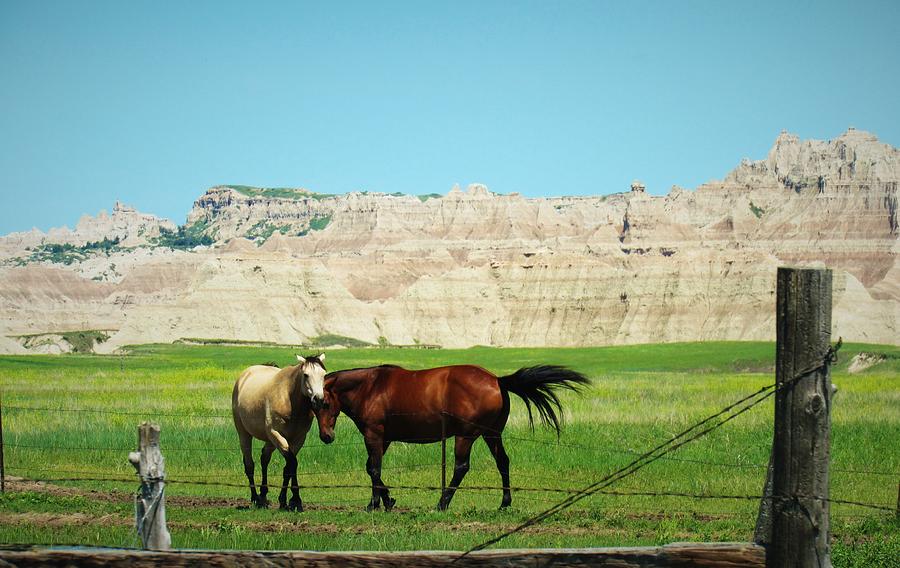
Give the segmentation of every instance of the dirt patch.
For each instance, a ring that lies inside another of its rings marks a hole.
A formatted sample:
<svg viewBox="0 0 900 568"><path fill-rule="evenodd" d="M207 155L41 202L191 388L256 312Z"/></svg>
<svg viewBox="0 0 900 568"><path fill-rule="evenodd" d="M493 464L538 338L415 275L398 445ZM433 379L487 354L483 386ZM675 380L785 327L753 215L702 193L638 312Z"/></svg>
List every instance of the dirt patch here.
<svg viewBox="0 0 900 568"><path fill-rule="evenodd" d="M104 502L110 502L119 503L125 500L130 501L132 493L128 492L108 492L61 486L44 482L34 481L13 477L7 477L6 480L8 491L15 492L33 492L44 493L55 496L73 497L75 496L86 497Z"/></svg>
<svg viewBox="0 0 900 568"><path fill-rule="evenodd" d="M244 531L264 533L287 533L333 535L341 533L366 534L377 534L394 529L367 525L342 526L332 523L315 523L300 519L291 520L286 518L281 520L242 522L229 521L217 522L168 521L167 525L169 529L176 532L180 529L216 531L223 532ZM11 526L22 525L35 525L47 528L59 528L70 526L132 527L134 522L132 516L120 516L111 514L99 516L92 516L80 513L0 513L0 524ZM557 535L572 536L599 535L613 536L627 533L624 529L595 527L575 527L558 525L540 526L527 527L523 533L535 535ZM488 534L513 528L515 524L495 524L484 522L445 523L442 527L451 532L459 531L483 534ZM686 538L691 535L675 535L679 538Z"/></svg>
<svg viewBox="0 0 900 568"><path fill-rule="evenodd" d="M295 521L282 520L266 522L230 522L218 523L214 522L170 521L166 523L170 530L186 529L220 531L228 531L238 529L256 532L276 532L330 534L336 534L340 532L353 531L354 527L341 528L334 524L315 524L305 520ZM132 527L134 523L133 517L129 516L108 515L94 516L81 513L0 513L0 524L9 526L24 525L35 525L45 528L59 528L69 526L105 526Z"/></svg>
<svg viewBox="0 0 900 568"><path fill-rule="evenodd" d="M243 499L224 497L200 496L176 496L166 495L166 504L169 505L186 508L240 508L247 505L248 499Z"/></svg>
<svg viewBox="0 0 900 568"><path fill-rule="evenodd" d="M8 492L33 492L66 497L85 497L95 501L114 503L132 502L134 493L129 491L100 491L57 485L50 483L13 477L6 477ZM167 495L166 500L167 505L184 508L233 508L240 509L249 508L249 499L245 498L204 496ZM360 505L318 504L314 503L304 503L304 507L309 510L355 511L363 509ZM395 512L410 512L405 509L395 508ZM272 510L277 511L277 503L273 503Z"/></svg>
<svg viewBox="0 0 900 568"><path fill-rule="evenodd" d="M98 516L93 516L80 513L33 513L0 513L0 524L9 525L24 525L28 524L54 528L74 525L115 526L130 526L134 524L133 518L127 518L109 514Z"/></svg>
<svg viewBox="0 0 900 568"><path fill-rule="evenodd" d="M217 532L245 531L263 533L293 533L335 535L342 533L361 534L380 534L393 529L365 524L339 526L334 523L314 523L295 513L281 513L273 503L271 521L245 521L231 519L218 522L168 521L170 529L203 530ZM96 516L79 513L0 513L0 524L13 525L35 525L45 527L83 526L132 527L134 522L133 516L111 514ZM131 503L133 493L121 491L95 491L13 478L6 480L10 491L29 491L61 496L79 496L110 503ZM653 538L651 533L635 535L634 529L604 526L602 521L577 525L569 522L533 526L523 530L524 534L571 536L603 535L609 537L626 535ZM248 499L240 498L193 496L167 496L167 505L185 509L208 508L248 508ZM435 523L436 527L449 532L492 534L514 528L518 523L512 519L506 522L464 521ZM305 505L307 510L322 510L340 512L361 511L360 504L310 504ZM674 515L662 512L624 513L627 519L657 521L669 519ZM705 521L713 521L730 517L726 515L691 513L690 518ZM415 514L419 511L396 507L391 515ZM672 536L688 541L693 535L686 533Z"/></svg>

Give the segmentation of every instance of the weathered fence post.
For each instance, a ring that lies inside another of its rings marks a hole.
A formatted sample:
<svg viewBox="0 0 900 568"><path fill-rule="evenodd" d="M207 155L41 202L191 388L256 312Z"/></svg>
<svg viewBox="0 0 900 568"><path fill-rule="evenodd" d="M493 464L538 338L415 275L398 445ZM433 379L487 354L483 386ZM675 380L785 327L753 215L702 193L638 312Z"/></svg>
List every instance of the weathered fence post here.
<svg viewBox="0 0 900 568"><path fill-rule="evenodd" d="M759 507L753 542L756 544L767 547L771 544L772 534L772 518L774 458L774 449L770 451L770 458L768 463L766 479Z"/></svg>
<svg viewBox="0 0 900 568"><path fill-rule="evenodd" d="M139 426L139 451L129 453L129 461L136 468L141 480L141 486L135 498L136 529L141 539L143 548L153 550L169 550L171 546L171 537L166 526L164 489L165 485L164 460L159 447L160 429L158 425L145 422Z"/></svg>
<svg viewBox="0 0 900 568"><path fill-rule="evenodd" d="M771 476L760 512L760 519L756 533L757 541L767 545L766 567L805 567L830 568L829 517L829 477L831 385L828 361L831 331L832 275L830 270L779 268L777 274L776 323L776 363L775 430L770 464Z"/></svg>

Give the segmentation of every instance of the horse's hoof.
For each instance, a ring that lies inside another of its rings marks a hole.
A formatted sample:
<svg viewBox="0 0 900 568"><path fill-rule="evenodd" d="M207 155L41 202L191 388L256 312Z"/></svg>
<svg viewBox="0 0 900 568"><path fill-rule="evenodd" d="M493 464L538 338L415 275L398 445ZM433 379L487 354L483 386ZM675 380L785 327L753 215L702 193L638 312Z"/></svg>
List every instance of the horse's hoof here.
<svg viewBox="0 0 900 568"><path fill-rule="evenodd" d="M392 510L396 502L396 499L392 498L386 498L388 499L384 499L384 507L386 512L388 512Z"/></svg>
<svg viewBox="0 0 900 568"><path fill-rule="evenodd" d="M303 512L303 508L302 501L298 498L292 498L288 505L288 510L299 512Z"/></svg>
<svg viewBox="0 0 900 568"><path fill-rule="evenodd" d="M366 506L365 510L368 512L371 512L375 510L380 508L380 504L374 504L370 503Z"/></svg>
<svg viewBox="0 0 900 568"><path fill-rule="evenodd" d="M262 509L266 509L268 508L270 504L268 500L266 499L258 499L255 503L256 508Z"/></svg>
<svg viewBox="0 0 900 568"><path fill-rule="evenodd" d="M450 504L446 503L442 500L438 503L437 507L437 511L446 511L449 505Z"/></svg>
<svg viewBox="0 0 900 568"><path fill-rule="evenodd" d="M279 505L279 510L289 510L288 505L286 502L281 502L280 500Z"/></svg>

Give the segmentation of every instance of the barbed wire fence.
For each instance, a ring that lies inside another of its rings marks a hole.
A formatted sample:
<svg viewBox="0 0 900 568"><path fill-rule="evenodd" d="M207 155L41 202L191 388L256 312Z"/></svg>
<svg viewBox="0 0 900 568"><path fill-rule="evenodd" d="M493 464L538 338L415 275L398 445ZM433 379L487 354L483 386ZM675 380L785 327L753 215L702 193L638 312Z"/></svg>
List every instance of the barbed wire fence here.
<svg viewBox="0 0 900 568"><path fill-rule="evenodd" d="M777 498L765 495L718 492L695 492L680 490L613 490L608 487L655 461L666 461L677 464L740 470L766 470L768 466L760 463L741 463L673 456L671 452L707 434L768 399L779 388L772 383L700 421L648 452L542 439L505 433L502 439L547 448L582 453L636 456L629 464L585 487L548 486L546 476L516 470L515 477L539 480L541 486L521 485L508 487L518 498L547 509L516 527L469 550L465 554L482 549L514 533L529 527L585 498L596 495L626 499L629 508L633 508L637 498L667 499L692 503L710 501L758 502ZM122 497L133 493L133 487L139 480L133 476L99 475L96 471L50 466L19 465L15 463L4 465L0 480L5 480L6 471L17 475L13 487L27 489L42 485L92 484L92 491L96 491L96 485L123 484ZM192 412L41 406L14 404L0 408L0 418L4 410L16 413L77 413L87 415L179 419L179 426L188 426L198 420L231 421L232 416L203 409ZM372 484L350 483L314 483L310 481L325 476L359 475L362 467L297 472L301 490L343 492L341 498L324 498L325 494L313 501L313 507L359 509L368 498L353 498L346 490L371 491ZM125 457L134 448L117 445L66 445L16 441L4 445L2 441L2 419L0 419L0 465L4 464L5 448L30 452L94 452ZM212 476L184 473L164 478L167 485L204 488L245 489L249 486L236 472L228 482L227 475ZM900 501L896 509L883 504L852 499L832 497L819 499L825 502L844 506L856 512L832 514L835 517L862 519L900 513ZM706 520L744 518L753 513L717 510L704 512L692 506L685 510L674 510L668 500L658 514L639 509L632 514L644 518L654 514L666 519L680 514ZM183 446L165 444L165 453L177 456L200 453L230 455L238 464L240 452L237 445ZM883 469L831 468L833 472L854 476L900 477L900 472ZM383 465L383 469L397 473L440 469L443 464L438 461L394 465ZM445 487L434 484L396 483L375 488L416 492L442 492ZM471 484L458 487L462 493L497 492L504 490L500 485ZM197 505L197 496L181 495L170 502L170 506L193 507ZM115 547L125 550L140 549L136 534L132 534ZM330 446L357 446L364 453L361 438L334 442ZM301 451L309 452L328 451L329 445L306 445ZM246 507L242 499L232 498L228 506ZM590 509L614 509L621 512L621 507L600 507L592 500ZM23 542L14 544L46 545L62 543ZM281 484L269 483L269 487L281 488ZM584 483L576 479L568 479L569 483ZM183 458L175 457L172 464Z"/></svg>
<svg viewBox="0 0 900 568"><path fill-rule="evenodd" d="M680 457L663 454L655 456L650 452L641 453L633 450L608 448L576 443L545 440L506 433L502 436L504 440L574 451L637 456L629 465L605 479L617 481L632 472L633 467L649 459L730 469L766 469L768 465L760 463L740 463ZM4 479L9 472L15 483L74 483L135 484L138 480L133 476L98 475L96 471L45 466L19 466L4 459ZM157 417L190 419L231 420L232 415L207 411L183 412L41 406L15 404L2 406L2 412L7 412L7 433L10 425L8 411L35 413L73 413L151 418ZM641 491L599 489L590 493L613 497L668 497L693 500L734 500L757 501L764 497L758 493L745 495L664 490ZM44 452L95 452L127 455L134 447L25 443L17 441L0 446L5 450L32 450ZM165 482L173 485L233 488L248 488L247 483L239 472L228 474L239 481L226 481L227 476L185 474L167 477ZM535 495L561 494L569 497L583 495L584 488L542 485L538 487L525 485L508 487L511 491L528 500L539 502L552 502L552 498ZM221 453L240 457L240 450L235 446L204 446L182 447L165 445L165 453ZM300 483L300 490L372 489L372 484L346 483ZM880 512L895 512L894 508L881 504L849 499L830 498L828 502ZM740 409L739 404L754 401L754 406L770 396L774 383L733 404L714 416L724 416L723 412L737 409L742 413L751 407ZM358 474L363 470L356 468L298 471L298 479L310 479L315 477ZM832 468L833 472L861 476L900 477L900 472L880 469ZM383 466L384 470L399 472L441 468L441 461ZM383 488L412 491L435 492L443 490L440 485L389 484ZM464 485L457 489L463 492L503 491L500 485ZM329 446L356 446L363 450L361 440L335 441ZM329 445L307 445L300 452L328 451ZM514 476L524 478L536 478L546 482L546 476L516 471ZM709 425L711 418L702 420L699 425ZM269 487L281 488L281 484L269 483ZM685 437L682 433L674 438L680 440ZM346 502L361 502L359 498ZM676 444L676 449L687 442Z"/></svg>

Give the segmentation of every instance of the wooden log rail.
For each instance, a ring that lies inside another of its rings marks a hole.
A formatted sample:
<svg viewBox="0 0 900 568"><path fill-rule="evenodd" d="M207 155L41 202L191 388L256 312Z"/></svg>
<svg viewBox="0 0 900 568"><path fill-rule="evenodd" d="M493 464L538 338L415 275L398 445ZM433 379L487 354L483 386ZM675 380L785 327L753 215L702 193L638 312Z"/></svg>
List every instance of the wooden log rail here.
<svg viewBox="0 0 900 568"><path fill-rule="evenodd" d="M319 568L392 567L427 567L449 566L461 553L449 551L383 552L272 552L246 551L139 551L108 549L36 549L0 550L0 565L20 567L63 567L72 566L106 568L141 568L153 566L189 567L223 567L266 566L272 568L310 566ZM747 543L676 543L658 547L629 547L625 548L489 550L474 552L452 565L461 568L496 566L552 566L561 568L581 566L628 568L669 568L693 566L698 567L762 568L765 564L764 547Z"/></svg>

